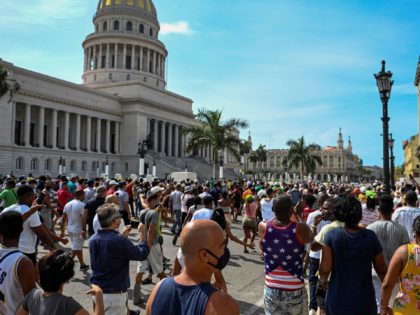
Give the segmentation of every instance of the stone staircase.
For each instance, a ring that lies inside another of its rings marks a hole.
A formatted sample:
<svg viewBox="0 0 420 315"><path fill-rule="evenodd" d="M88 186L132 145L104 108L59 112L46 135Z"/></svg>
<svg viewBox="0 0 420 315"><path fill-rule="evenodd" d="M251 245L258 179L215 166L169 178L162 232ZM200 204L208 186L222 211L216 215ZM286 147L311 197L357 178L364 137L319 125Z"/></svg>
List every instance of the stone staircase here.
<svg viewBox="0 0 420 315"><path fill-rule="evenodd" d="M213 164L209 162L203 158L199 157L188 157L182 158L168 157L156 152L150 152L146 155L146 159L151 161L155 160L157 171L157 177L164 178L169 175L173 172L181 172L185 171L185 167L187 166L188 171L196 173L199 180L202 181L208 180L212 178L213 170ZM233 179L238 177L234 169L228 168L224 168L224 177L228 179ZM216 172L216 177L218 177L219 168ZM149 164L153 166L153 162Z"/></svg>

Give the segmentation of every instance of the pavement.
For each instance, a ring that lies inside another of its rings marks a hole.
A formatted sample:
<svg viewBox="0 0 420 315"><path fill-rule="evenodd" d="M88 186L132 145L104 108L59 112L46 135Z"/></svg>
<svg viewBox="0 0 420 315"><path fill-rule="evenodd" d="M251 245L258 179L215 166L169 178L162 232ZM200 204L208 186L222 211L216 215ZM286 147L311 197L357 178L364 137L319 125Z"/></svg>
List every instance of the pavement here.
<svg viewBox="0 0 420 315"><path fill-rule="evenodd" d="M224 276L227 282L228 292L237 302L239 306L241 315L264 315L263 293L264 285L264 265L257 252L259 238L255 240L256 250L250 250L249 254L243 253L243 247L236 243L230 241L228 246L231 252L231 258L229 264L223 271ZM80 264L76 261L74 278L64 288L64 295L71 296L90 312L92 311L92 298L85 293L89 288L89 281L91 270L83 272L79 271ZM171 265L178 250L178 246L174 247L172 244L173 235L168 228L163 228L164 243L163 247L164 255L171 260ZM130 262L130 271L131 287L129 290L129 307L134 310L141 309L141 314L145 314L145 304L139 308L132 304L133 294L133 288L137 265L137 262ZM142 292L146 302L154 285L159 281L154 275L153 280L153 284L142 286ZM243 231L240 223L234 223L232 227L232 232L241 239L243 238ZM83 251L85 262L90 265L88 247L88 243L86 240ZM139 238L136 230L128 236L133 242ZM168 268L164 271L167 275L171 274L172 268ZM71 244L62 247L70 250ZM40 255L47 253L45 250L41 250Z"/></svg>

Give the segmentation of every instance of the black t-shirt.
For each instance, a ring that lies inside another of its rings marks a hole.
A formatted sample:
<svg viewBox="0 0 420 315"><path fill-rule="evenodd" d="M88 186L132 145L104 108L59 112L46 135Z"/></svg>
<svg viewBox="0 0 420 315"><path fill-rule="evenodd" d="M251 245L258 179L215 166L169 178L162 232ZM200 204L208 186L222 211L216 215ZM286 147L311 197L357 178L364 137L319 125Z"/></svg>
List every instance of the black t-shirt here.
<svg viewBox="0 0 420 315"><path fill-rule="evenodd" d="M105 199L104 198L96 197L96 198L90 201L85 205L85 209L89 210L88 211L88 222L89 228L88 230L90 234L93 234L94 233L93 224L93 220L96 214L96 210L102 205L105 203Z"/></svg>
<svg viewBox="0 0 420 315"><path fill-rule="evenodd" d="M23 309L31 314L48 314L53 315L57 314L64 315L74 315L84 308L76 301L72 297L68 297L58 293L47 297L43 295L43 291L40 289L33 289L24 299L22 305L23 305Z"/></svg>

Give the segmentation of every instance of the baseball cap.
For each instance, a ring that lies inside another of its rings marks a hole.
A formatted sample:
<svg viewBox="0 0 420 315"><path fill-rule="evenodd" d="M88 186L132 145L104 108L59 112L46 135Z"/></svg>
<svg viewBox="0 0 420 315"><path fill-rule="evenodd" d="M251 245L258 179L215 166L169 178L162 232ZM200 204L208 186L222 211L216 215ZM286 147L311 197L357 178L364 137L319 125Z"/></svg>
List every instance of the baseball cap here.
<svg viewBox="0 0 420 315"><path fill-rule="evenodd" d="M154 186L156 187L151 188L148 193L147 198L149 198L153 197L163 191L164 189L158 186Z"/></svg>
<svg viewBox="0 0 420 315"><path fill-rule="evenodd" d="M115 180L111 180L109 183L109 185L118 185L118 184Z"/></svg>

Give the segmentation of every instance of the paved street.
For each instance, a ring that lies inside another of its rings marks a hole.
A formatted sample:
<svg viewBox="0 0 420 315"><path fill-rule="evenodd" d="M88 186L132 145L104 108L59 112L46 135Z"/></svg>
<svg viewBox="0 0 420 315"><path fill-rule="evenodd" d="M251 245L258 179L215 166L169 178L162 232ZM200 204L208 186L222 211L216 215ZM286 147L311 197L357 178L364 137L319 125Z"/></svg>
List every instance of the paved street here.
<svg viewBox="0 0 420 315"><path fill-rule="evenodd" d="M230 241L229 246L232 256L229 264L225 269L223 273L226 279L228 286L228 291L237 301L241 310L241 314L247 315L254 314L264 314L263 309L263 297L264 275L263 264L258 255L257 250L250 250L250 254L244 254L242 246ZM75 270L76 272L75 276L69 284L65 286L64 294L74 297L78 301L88 310L92 310L91 299L85 293L88 289L90 270L86 272L80 272L78 262L76 262ZM178 248L172 245L172 234L168 229L164 229L164 253L166 257L170 258L172 263ZM130 277L132 285L129 292L130 308L138 309L132 305L132 288L135 276L137 263L133 261L130 265ZM233 233L240 238L244 237L240 223L233 224ZM142 293L148 297L154 285L147 285L142 287ZM87 243L86 241L84 249L84 258L89 265L89 257ZM137 231L129 236L133 240L138 240ZM165 273L170 274L171 269L167 269ZM154 277L153 282L156 283L158 279ZM70 243L65 247L70 249ZM255 244L258 246L258 239ZM140 308L144 310L145 306ZM45 251L40 252L45 254Z"/></svg>

